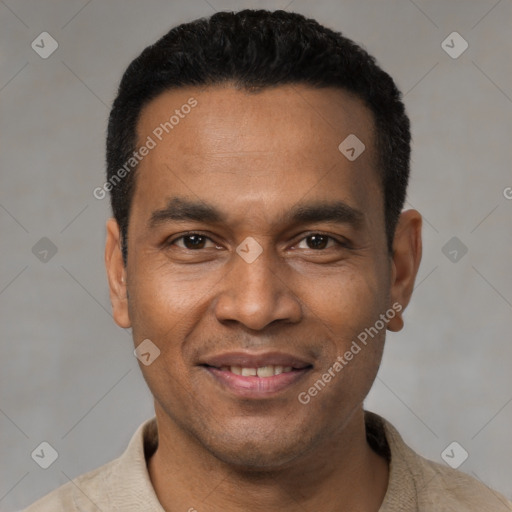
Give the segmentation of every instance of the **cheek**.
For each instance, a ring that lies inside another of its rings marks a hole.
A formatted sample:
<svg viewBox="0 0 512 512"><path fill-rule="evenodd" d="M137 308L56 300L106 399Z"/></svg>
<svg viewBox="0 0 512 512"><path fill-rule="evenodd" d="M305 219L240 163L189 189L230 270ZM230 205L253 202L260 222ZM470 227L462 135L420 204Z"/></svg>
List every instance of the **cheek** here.
<svg viewBox="0 0 512 512"><path fill-rule="evenodd" d="M190 296L189 287L182 287L176 281L176 272L171 275L162 268L149 272L146 266L146 271L131 280L130 299L129 305L132 322L132 333L135 346L148 339L155 344L159 352L157 357L149 365L139 364L144 378L154 397L161 404L165 404L170 396L177 403L176 407L183 408L188 407L188 402L193 402L190 369L185 363L183 356L185 341L190 331L190 323L191 313L194 309L194 298Z"/></svg>
<svg viewBox="0 0 512 512"><path fill-rule="evenodd" d="M385 286L374 267L361 268L350 264L333 273L319 285L309 287L308 302L314 314L325 326L331 328L331 334L335 333L340 334L343 339L355 336L363 329L373 324L378 316L386 308L386 293Z"/></svg>
<svg viewBox="0 0 512 512"><path fill-rule="evenodd" d="M170 335L175 339L179 338L183 322L194 309L194 305L205 290L200 283L184 282L175 268L171 270L164 265L148 270L149 265L145 265L145 270L141 264L140 269L136 268L132 270L134 278L131 280L129 308L133 327L134 336L161 339L167 339ZM136 343L139 338L135 338Z"/></svg>
<svg viewBox="0 0 512 512"><path fill-rule="evenodd" d="M160 352L158 358L149 366L140 365L147 383L155 396L168 395L178 397L193 389L193 373L190 367L190 335L205 316L208 305L207 297L215 283L214 276L220 277L212 271L209 277L193 277L165 264L151 265L151 261L140 259L140 265L131 269L134 277L130 282L130 297L129 306L132 323L132 332L135 346L147 339L151 340L157 347Z"/></svg>
<svg viewBox="0 0 512 512"><path fill-rule="evenodd" d="M346 266L320 286L314 287L314 293L310 293L310 301L316 321L326 342L316 377L321 379L326 372L324 379L329 380L328 388L316 405L323 410L332 410L331 407L339 407L340 403L350 404L363 400L371 387L377 373L381 359L385 336L385 325L379 319L381 314L385 312L387 307L385 282L374 266L365 268Z"/></svg>

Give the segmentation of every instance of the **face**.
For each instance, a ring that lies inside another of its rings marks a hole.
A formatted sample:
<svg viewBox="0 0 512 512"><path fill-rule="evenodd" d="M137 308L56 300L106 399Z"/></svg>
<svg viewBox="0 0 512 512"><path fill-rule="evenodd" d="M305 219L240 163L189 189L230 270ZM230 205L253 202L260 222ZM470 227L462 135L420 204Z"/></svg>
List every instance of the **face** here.
<svg viewBox="0 0 512 512"><path fill-rule="evenodd" d="M129 222L127 267L122 266L118 226L109 220L106 257L115 321L123 327L132 327L135 346L148 338L161 353L141 368L155 400L156 412L161 424L185 434L222 461L248 468L282 467L334 435L360 407L373 382L380 363L386 329L399 330L401 321L396 302L402 310L408 301L419 259L411 247L419 248L418 227L402 229L393 259L387 251L382 192L376 167L375 132L371 113L358 98L337 89L316 89L294 85L249 93L229 87L185 88L161 94L143 109L138 126L139 147L151 140L155 143L139 163ZM337 147L351 133L366 146L356 159L349 160ZM162 126L176 112L172 125Z"/></svg>

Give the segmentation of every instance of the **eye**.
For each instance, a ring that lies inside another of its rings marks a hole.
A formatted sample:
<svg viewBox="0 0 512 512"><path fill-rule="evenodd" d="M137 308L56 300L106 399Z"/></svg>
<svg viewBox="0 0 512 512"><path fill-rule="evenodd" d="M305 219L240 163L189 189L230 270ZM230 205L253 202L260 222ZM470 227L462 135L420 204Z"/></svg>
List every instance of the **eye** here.
<svg viewBox="0 0 512 512"><path fill-rule="evenodd" d="M329 242L333 242L334 245L342 246L346 245L330 236L320 233L312 233L302 239L299 243L298 247L301 248L317 250L321 250L332 247L332 243L329 247ZM300 247L300 243L301 244L305 242L308 247Z"/></svg>
<svg viewBox="0 0 512 512"><path fill-rule="evenodd" d="M192 250L205 249L206 242L210 241L213 247L218 247L211 239L202 234L198 233L188 233L167 242L166 245L171 246L175 244L179 247L183 249ZM183 243L176 243L180 241Z"/></svg>

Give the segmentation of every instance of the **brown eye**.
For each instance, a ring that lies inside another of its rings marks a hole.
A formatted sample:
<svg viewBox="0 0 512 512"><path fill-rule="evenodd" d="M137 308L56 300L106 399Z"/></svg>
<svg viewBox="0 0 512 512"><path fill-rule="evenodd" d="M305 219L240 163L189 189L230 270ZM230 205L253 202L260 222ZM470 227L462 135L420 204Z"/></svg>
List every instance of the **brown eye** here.
<svg viewBox="0 0 512 512"><path fill-rule="evenodd" d="M208 240L212 243L212 247L216 245L207 237L203 235L196 233L189 234L183 235L169 242L169 246L176 244L178 247L189 250L197 250L206 248L204 247ZM180 241L183 243L176 243Z"/></svg>
<svg viewBox="0 0 512 512"><path fill-rule="evenodd" d="M331 237L320 233L315 233L317 234L312 234L302 239L300 243L306 242L306 247L301 247L304 248L316 250L322 250L328 248L329 240L339 245L342 245Z"/></svg>

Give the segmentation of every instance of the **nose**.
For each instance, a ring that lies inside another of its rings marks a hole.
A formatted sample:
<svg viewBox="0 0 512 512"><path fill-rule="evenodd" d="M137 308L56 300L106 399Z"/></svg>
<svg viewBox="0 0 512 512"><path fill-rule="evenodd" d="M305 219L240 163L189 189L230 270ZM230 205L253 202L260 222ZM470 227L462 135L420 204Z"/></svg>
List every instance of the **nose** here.
<svg viewBox="0 0 512 512"><path fill-rule="evenodd" d="M253 330L261 330L273 322L282 321L286 323L295 323L301 320L302 312L301 302L293 290L293 284L290 280L291 269L287 268L283 262L279 262L271 249L265 249L253 262L246 261L235 252L229 271L226 276L219 284L221 291L216 295L215 310L215 315L220 322L237 322Z"/></svg>

